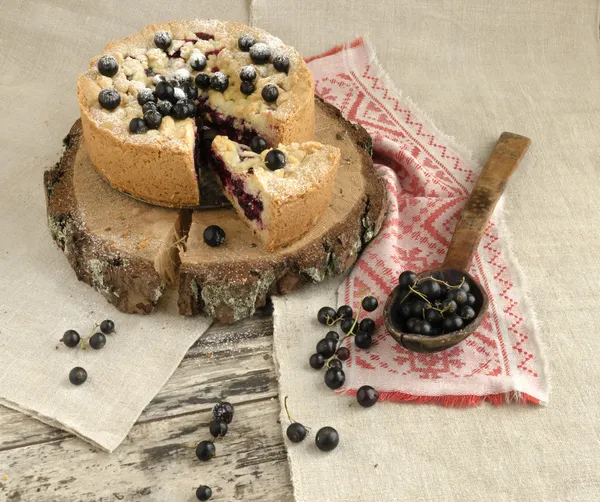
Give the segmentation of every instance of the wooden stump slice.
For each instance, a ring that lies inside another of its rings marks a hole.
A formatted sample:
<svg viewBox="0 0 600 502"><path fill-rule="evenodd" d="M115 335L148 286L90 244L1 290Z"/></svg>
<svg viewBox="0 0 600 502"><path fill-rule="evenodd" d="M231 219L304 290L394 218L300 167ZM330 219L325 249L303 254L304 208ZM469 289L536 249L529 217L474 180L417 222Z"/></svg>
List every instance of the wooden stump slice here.
<svg viewBox="0 0 600 502"><path fill-rule="evenodd" d="M349 269L365 245L379 232L385 213L385 195L382 182L375 174L371 158L371 139L364 129L345 120L336 108L317 99L316 114L316 140L340 147L342 156L332 202L325 215L307 235L293 245L273 253L266 252L252 233L231 208L203 209L195 211L159 208L133 199L111 188L94 170L83 142L80 121L76 122L65 141L66 149L60 162L44 174L47 203L48 222L52 236L67 257L78 278L93 287L121 311L146 314L153 310L167 286L179 283L179 310L182 315L191 315L206 312L218 321L230 323L253 314L256 308L264 304L269 294L284 294L307 282L318 282ZM212 249L204 244L202 236L205 227L212 224L220 225L227 234L226 245Z"/></svg>
<svg viewBox="0 0 600 502"><path fill-rule="evenodd" d="M52 237L63 251L79 279L93 287L121 311L133 313L148 314L153 310L167 285L176 281L175 272L179 263L179 255L175 243L182 238L185 228L185 214L179 211L152 206L135 200L116 191L97 174L85 149L80 121L77 121L65 139L66 149L59 163L44 174L47 205L47 218Z"/></svg>

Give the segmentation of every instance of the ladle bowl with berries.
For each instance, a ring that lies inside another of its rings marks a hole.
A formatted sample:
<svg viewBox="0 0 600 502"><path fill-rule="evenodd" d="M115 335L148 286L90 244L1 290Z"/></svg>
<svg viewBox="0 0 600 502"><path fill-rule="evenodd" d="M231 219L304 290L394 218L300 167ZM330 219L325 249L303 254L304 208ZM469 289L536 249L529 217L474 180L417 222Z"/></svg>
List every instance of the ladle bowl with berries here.
<svg viewBox="0 0 600 502"><path fill-rule="evenodd" d="M400 344L412 351L430 353L445 350L463 341L477 329L487 312L489 301L486 291L476 279L468 273L475 252L491 216L508 180L518 165L530 143L529 138L505 132L500 137L490 157L485 165L461 215L442 267L417 274L411 271L405 271L400 275L398 285L393 289L384 306L384 320L387 331Z"/></svg>

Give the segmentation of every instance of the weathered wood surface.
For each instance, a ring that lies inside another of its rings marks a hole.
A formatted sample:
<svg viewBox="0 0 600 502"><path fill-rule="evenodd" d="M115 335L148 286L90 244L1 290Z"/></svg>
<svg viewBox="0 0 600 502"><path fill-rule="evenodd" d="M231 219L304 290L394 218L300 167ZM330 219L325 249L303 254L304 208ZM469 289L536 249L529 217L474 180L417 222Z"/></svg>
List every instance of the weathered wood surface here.
<svg viewBox="0 0 600 502"><path fill-rule="evenodd" d="M0 407L0 500L13 501L176 501L195 500L194 489L198 484L209 484L213 489L215 501L252 500L285 502L293 500L284 444L278 419L277 385L272 355L272 318L255 316L233 326L216 326L210 329L190 350L170 380L144 411L124 443L112 454L97 451L82 440L19 413ZM226 437L216 441L217 457L208 463L201 463L195 456L194 448L200 440L210 438L208 430L212 406L223 397L235 404L235 418Z"/></svg>

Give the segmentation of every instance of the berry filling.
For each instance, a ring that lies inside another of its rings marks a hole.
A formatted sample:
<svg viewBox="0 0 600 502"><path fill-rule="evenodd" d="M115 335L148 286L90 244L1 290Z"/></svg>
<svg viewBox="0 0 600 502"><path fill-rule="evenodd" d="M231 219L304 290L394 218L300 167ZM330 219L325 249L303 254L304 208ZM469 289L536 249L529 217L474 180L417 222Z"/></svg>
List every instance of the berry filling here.
<svg viewBox="0 0 600 502"><path fill-rule="evenodd" d="M219 48L212 50L205 53L205 56L208 57L211 55L215 55L215 56L219 54L223 48Z"/></svg>
<svg viewBox="0 0 600 502"><path fill-rule="evenodd" d="M203 32L196 32L195 34L198 39L205 40L213 40L214 38L214 36L210 34Z"/></svg>
<svg viewBox="0 0 600 502"><path fill-rule="evenodd" d="M253 138L257 135L256 131L247 127L241 120L221 113L209 106L207 98L203 98L198 101L197 111L199 119L204 125L208 126L219 134L227 136L234 141L245 145L250 146Z"/></svg>
<svg viewBox="0 0 600 502"><path fill-rule="evenodd" d="M246 192L244 181L238 177L233 177L231 172L227 169L223 161L219 156L212 155L212 164L226 190L235 196L246 217L252 221L256 221L262 226L261 214L264 208L262 201L250 193Z"/></svg>

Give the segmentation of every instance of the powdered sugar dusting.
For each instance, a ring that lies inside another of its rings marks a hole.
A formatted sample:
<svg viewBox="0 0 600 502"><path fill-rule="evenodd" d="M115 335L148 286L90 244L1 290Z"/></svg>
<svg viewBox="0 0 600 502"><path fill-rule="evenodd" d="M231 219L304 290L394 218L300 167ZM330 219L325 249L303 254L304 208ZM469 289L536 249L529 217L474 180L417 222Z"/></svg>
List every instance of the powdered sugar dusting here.
<svg viewBox="0 0 600 502"><path fill-rule="evenodd" d="M286 163L283 168L273 171L266 167L265 158L271 149L265 150L259 154L252 151L246 146L230 140L224 136L218 136L213 140L212 147L214 152L224 163L231 172L250 177L254 177L264 190L271 194L272 198L281 200L291 197L295 197L310 190L321 182L332 169L336 169L335 158L339 159L340 151L335 147L316 142L294 143L287 145L280 144L277 148L283 152L286 158Z"/></svg>
<svg viewBox="0 0 600 502"><path fill-rule="evenodd" d="M289 75L280 74L271 64L262 64L255 69L259 71L254 80L257 91L247 96L240 92L240 71L244 68L243 77L250 80L252 71L251 58L248 52L242 52L238 47L239 35L250 34L256 42L255 54L264 55L265 51L286 55L296 63L293 68L306 67L299 55L279 39L259 30L234 23L196 20L176 22L163 25L164 29L150 32L143 30L139 35L111 43L108 56L122 61L114 77L102 77L97 71L95 58L93 67L83 77L84 84L83 93L86 97L81 104L88 107L88 114L100 127L104 127L119 135L128 134L128 125L132 118L142 117L142 111L137 99L139 92L143 96L152 92L158 83L164 80L180 83L193 81L198 72L192 65L201 66L203 62L217 74L215 81L222 83L228 78L230 86L224 91L198 89L199 99L209 103L219 114L243 120L251 127L268 137L268 126L271 116L284 117L294 111L296 99L287 92L298 86L299 97L312 90L309 81L301 80L291 71ZM173 127L152 131L145 135L137 135L129 141L152 143L159 140L164 142L172 133L174 142L182 140L185 121L175 120ZM98 107L98 94L101 88L110 87L111 83L120 93L121 105L112 112ZM276 83L280 89L280 98L276 104L266 103L262 98L260 92L267 83ZM155 38L161 44L165 44L169 36L170 42L166 50L177 57L169 57L165 51L156 45ZM185 91L175 89L176 99L186 99Z"/></svg>
<svg viewBox="0 0 600 502"><path fill-rule="evenodd" d="M183 89L178 87L175 87L174 90L174 96L176 100L179 100L186 99L186 97L185 93Z"/></svg>
<svg viewBox="0 0 600 502"><path fill-rule="evenodd" d="M269 60L271 53L271 49L267 44L263 43L256 43L250 47L249 53L253 61L257 61L265 62Z"/></svg>
<svg viewBox="0 0 600 502"><path fill-rule="evenodd" d="M181 69L176 70L173 76L176 80L182 83L187 82L191 79L191 76L190 71L185 68L181 68Z"/></svg>

